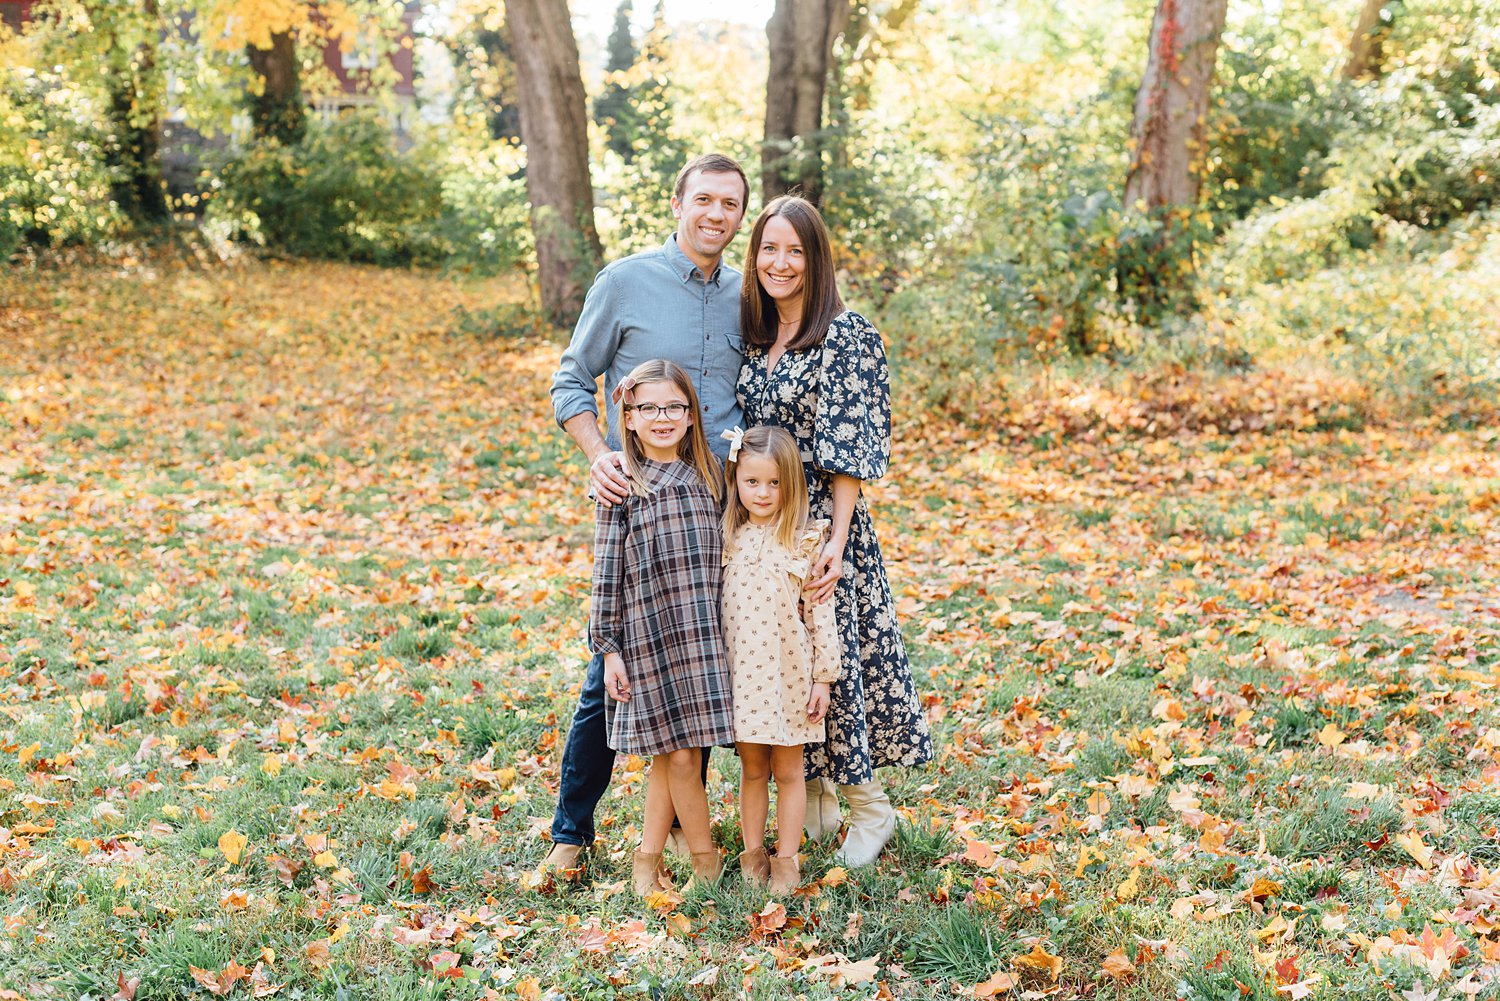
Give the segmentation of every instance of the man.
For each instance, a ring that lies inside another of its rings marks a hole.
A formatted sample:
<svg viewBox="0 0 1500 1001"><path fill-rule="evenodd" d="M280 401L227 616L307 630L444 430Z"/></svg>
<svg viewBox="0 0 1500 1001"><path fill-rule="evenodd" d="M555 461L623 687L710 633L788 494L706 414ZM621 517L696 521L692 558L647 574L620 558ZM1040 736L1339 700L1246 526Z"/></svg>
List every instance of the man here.
<svg viewBox="0 0 1500 1001"><path fill-rule="evenodd" d="M699 395L707 439L722 461L728 446L719 433L742 421L735 390L743 353L739 326L741 274L722 263L722 256L743 220L750 187L743 170L731 157L708 153L687 163L678 174L670 203L678 230L659 248L634 255L604 267L591 288L550 390L555 416L589 461L591 489L602 503L620 503L631 489L620 468L619 433L607 409L607 435L601 435L597 426L596 379L605 376L605 400L611 399L620 380L641 362L655 358L671 359L688 372ZM557 806L551 830L553 845L541 868L577 869L583 848L594 840L594 812L609 783L615 755L606 742L602 656L596 654L590 661L563 754Z"/></svg>

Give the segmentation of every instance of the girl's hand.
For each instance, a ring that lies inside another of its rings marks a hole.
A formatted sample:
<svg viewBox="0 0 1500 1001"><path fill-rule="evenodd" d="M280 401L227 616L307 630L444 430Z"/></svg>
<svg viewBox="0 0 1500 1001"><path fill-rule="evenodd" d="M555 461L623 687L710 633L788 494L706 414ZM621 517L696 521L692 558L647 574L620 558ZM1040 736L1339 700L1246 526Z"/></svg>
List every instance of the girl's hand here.
<svg viewBox="0 0 1500 1001"><path fill-rule="evenodd" d="M816 604L823 603L834 596L838 582L842 576L842 558L844 546L844 541L830 538L824 545L813 565L812 573L815 578L804 586L804 597Z"/></svg>
<svg viewBox="0 0 1500 1001"><path fill-rule="evenodd" d="M812 685L810 696L807 707L807 715L809 722L815 723L820 722L826 717L830 704L830 687L828 683L817 682Z"/></svg>
<svg viewBox="0 0 1500 1001"><path fill-rule="evenodd" d="M625 672L625 666L622 657L616 653L606 653L604 667L604 686L607 696L617 702L628 702L630 697L630 688Z"/></svg>

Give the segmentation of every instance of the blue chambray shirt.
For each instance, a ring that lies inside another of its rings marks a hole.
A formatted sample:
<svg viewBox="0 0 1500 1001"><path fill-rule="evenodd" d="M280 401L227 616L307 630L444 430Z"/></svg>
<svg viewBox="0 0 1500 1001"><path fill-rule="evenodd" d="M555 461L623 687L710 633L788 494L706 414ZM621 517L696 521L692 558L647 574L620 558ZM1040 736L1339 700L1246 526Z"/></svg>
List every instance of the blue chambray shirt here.
<svg viewBox="0 0 1500 1001"><path fill-rule="evenodd" d="M604 267L589 290L570 342L553 377L550 393L558 426L584 412L597 415L596 380L603 373L606 404L619 381L642 362L659 358L672 360L687 372L698 391L709 446L721 460L727 455L728 443L720 438L720 432L743 422L735 390L744 353L739 326L741 273L721 263L706 279L678 246L675 232L660 248L635 254ZM612 450L620 448L619 429L614 426L615 407L608 405L606 442Z"/></svg>

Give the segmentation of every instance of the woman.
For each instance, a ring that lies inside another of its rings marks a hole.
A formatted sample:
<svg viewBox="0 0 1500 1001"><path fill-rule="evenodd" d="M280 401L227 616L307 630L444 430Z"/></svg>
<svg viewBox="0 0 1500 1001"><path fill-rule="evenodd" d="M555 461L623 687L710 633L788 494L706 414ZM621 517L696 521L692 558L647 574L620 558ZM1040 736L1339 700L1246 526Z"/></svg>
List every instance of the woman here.
<svg viewBox="0 0 1500 1001"><path fill-rule="evenodd" d="M820 600L833 592L843 647L843 672L833 687L826 743L807 745L808 832L816 839L840 826L836 785L850 805L850 831L838 855L842 863L858 866L873 862L895 831L895 813L873 770L878 767L919 765L932 759L931 737L914 686L880 550L860 484L884 475L889 460L890 420L888 368L881 337L864 317L845 309L837 291L829 234L816 208L802 198L786 195L769 202L753 226L740 305L746 356L736 389L749 426L771 424L789 430L800 448L809 494L810 518L831 521L830 538L818 558L807 600Z"/></svg>

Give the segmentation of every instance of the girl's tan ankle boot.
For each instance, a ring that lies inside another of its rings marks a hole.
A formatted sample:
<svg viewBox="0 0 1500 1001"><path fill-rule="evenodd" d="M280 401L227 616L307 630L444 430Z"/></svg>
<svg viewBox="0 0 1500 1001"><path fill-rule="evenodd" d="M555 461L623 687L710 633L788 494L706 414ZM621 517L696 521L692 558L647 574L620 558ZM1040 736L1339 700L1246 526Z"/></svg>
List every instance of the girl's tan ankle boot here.
<svg viewBox="0 0 1500 1001"><path fill-rule="evenodd" d="M694 852L691 856L694 875L697 880L711 884L717 882L722 872L722 861L718 850L706 852Z"/></svg>
<svg viewBox="0 0 1500 1001"><path fill-rule="evenodd" d="M789 894L799 886L801 882L799 856L783 857L778 855L769 858L770 871L769 890L773 896Z"/></svg>
<svg viewBox="0 0 1500 1001"><path fill-rule="evenodd" d="M739 859L743 878L749 884L759 887L766 885L771 875L771 864L766 850L764 846L747 849L739 855Z"/></svg>
<svg viewBox="0 0 1500 1001"><path fill-rule="evenodd" d="M643 898L662 889L659 877L662 869L663 857L662 853L647 853L637 850L632 857L632 888L636 895Z"/></svg>

